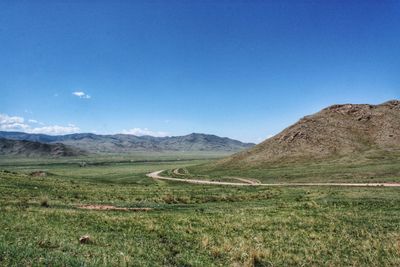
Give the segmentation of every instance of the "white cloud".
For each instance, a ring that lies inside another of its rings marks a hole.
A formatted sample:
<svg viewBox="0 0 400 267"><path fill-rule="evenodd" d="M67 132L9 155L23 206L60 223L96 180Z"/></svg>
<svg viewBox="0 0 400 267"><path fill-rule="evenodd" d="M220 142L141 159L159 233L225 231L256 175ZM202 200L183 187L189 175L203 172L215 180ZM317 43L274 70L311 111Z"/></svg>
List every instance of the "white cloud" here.
<svg viewBox="0 0 400 267"><path fill-rule="evenodd" d="M0 124L5 124L20 123L24 123L24 118L16 116L9 116L6 114L0 114Z"/></svg>
<svg viewBox="0 0 400 267"><path fill-rule="evenodd" d="M86 94L83 92L73 92L72 94L79 97L82 97Z"/></svg>
<svg viewBox="0 0 400 267"><path fill-rule="evenodd" d="M39 133L53 135L58 135L74 133L79 132L80 129L78 127L74 126L62 126L54 125L52 126L48 126L32 128L27 130L27 132L32 133Z"/></svg>
<svg viewBox="0 0 400 267"><path fill-rule="evenodd" d="M13 131L24 130L29 128L29 126L25 124L19 123L12 123L10 124L0 124L0 130Z"/></svg>
<svg viewBox="0 0 400 267"><path fill-rule="evenodd" d="M80 91L75 91L77 92L73 92L72 94L80 98L89 99L92 97L84 92Z"/></svg>
<svg viewBox="0 0 400 267"><path fill-rule="evenodd" d="M38 121L34 119L29 119L28 122L32 124L45 125L43 122Z"/></svg>
<svg viewBox="0 0 400 267"><path fill-rule="evenodd" d="M6 114L0 114L0 130L6 130L10 131L15 130L24 130L28 128L30 127L28 125L24 123L24 118L16 116L10 116Z"/></svg>
<svg viewBox="0 0 400 267"><path fill-rule="evenodd" d="M142 136L147 135L157 137L163 137L168 136L168 134L167 132L157 131L152 131L147 128L133 128L131 129L122 131L123 134L129 134L138 136Z"/></svg>
<svg viewBox="0 0 400 267"><path fill-rule="evenodd" d="M0 130L9 131L22 131L30 133L40 133L53 135L64 134L79 132L81 130L73 124L69 124L68 126L62 126L54 125L39 127L35 127L29 124L38 124L43 125L43 123L37 121L32 119L28 120L28 123L25 123L25 119L22 117L14 116L10 116L6 114L0 114Z"/></svg>

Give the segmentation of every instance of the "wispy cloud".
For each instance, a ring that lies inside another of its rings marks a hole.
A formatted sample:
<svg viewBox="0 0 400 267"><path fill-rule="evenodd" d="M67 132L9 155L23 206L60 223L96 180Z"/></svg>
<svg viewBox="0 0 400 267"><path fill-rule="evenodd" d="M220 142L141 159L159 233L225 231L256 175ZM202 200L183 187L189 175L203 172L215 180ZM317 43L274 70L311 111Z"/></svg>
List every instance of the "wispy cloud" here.
<svg viewBox="0 0 400 267"><path fill-rule="evenodd" d="M163 137L168 136L168 134L167 132L159 131L152 131L147 128L133 128L131 129L122 131L123 134L129 134L138 136L142 136L147 135L157 137Z"/></svg>
<svg viewBox="0 0 400 267"><path fill-rule="evenodd" d="M80 130L76 125L70 124L67 126L51 125L39 127L35 127L35 126L31 124L37 124L44 125L44 124L35 120L31 119L26 122L23 117L15 116L10 116L6 114L0 114L0 130L7 131L22 131L30 133L40 133L52 135L65 134L79 132Z"/></svg>
<svg viewBox="0 0 400 267"><path fill-rule="evenodd" d="M29 119L28 122L32 124L45 125L44 123L34 119Z"/></svg>
<svg viewBox="0 0 400 267"><path fill-rule="evenodd" d="M6 114L0 114L0 129L3 130L9 130L7 131L14 130L24 130L28 128L29 126L25 124L24 119L23 117L14 116L10 116Z"/></svg>
<svg viewBox="0 0 400 267"><path fill-rule="evenodd" d="M28 129L29 127L28 125L20 123L13 123L9 124L1 124L0 126L0 130L9 131L19 131Z"/></svg>
<svg viewBox="0 0 400 267"><path fill-rule="evenodd" d="M79 132L80 129L78 127L74 126L63 126L54 125L50 126L47 126L39 127L28 129L27 133L28 132L33 133L40 133L52 135L58 135L74 133Z"/></svg>
<svg viewBox="0 0 400 267"><path fill-rule="evenodd" d="M81 98L86 99L90 99L91 97L91 96L82 91L77 91L72 93L73 95L78 97Z"/></svg>
<svg viewBox="0 0 400 267"><path fill-rule="evenodd" d="M24 118L16 116L10 116L6 114L0 114L0 124L5 124L20 123L24 123Z"/></svg>

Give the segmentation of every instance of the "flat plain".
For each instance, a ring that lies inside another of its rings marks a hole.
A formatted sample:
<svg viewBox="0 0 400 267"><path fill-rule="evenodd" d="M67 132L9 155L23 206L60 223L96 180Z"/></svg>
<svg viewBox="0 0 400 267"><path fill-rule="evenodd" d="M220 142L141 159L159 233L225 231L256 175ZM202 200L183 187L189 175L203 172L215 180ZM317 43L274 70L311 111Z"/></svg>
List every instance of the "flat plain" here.
<svg viewBox="0 0 400 267"><path fill-rule="evenodd" d="M220 266L303 266L307 265L342 266L400 266L400 196L398 188L327 188L285 187L279 188L194 185L174 182L156 181L146 177L146 173L163 169L190 169L197 165L209 162L215 155L203 155L197 159L191 155L140 155L128 157L100 157L87 159L83 168L81 159L41 159L33 160L1 159L0 165L0 265L5 266ZM116 210L93 210L81 209L85 205L104 205L122 208L151 208L146 211ZM89 234L88 242L81 244L78 239Z"/></svg>

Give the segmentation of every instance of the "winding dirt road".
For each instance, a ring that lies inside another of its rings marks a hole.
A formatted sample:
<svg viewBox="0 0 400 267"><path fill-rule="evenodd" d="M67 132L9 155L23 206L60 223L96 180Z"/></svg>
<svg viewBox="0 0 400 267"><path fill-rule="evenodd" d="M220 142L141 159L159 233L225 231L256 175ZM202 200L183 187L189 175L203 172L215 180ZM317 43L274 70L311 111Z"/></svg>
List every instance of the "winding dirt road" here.
<svg viewBox="0 0 400 267"><path fill-rule="evenodd" d="M189 183L194 184L217 185L240 186L334 186L357 187L400 187L400 183L258 183L240 182L236 183L232 182L225 182L215 181L196 179L188 179L168 177L160 176L160 174L165 170L160 170L147 174L147 176L153 179L158 180L167 180L171 181ZM246 178L242 180L248 181Z"/></svg>

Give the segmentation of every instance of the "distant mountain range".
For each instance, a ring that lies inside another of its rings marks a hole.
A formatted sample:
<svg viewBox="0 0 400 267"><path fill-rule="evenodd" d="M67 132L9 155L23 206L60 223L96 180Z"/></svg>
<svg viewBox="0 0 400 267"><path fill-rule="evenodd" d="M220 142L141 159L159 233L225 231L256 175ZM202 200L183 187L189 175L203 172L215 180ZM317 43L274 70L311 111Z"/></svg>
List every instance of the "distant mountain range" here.
<svg viewBox="0 0 400 267"><path fill-rule="evenodd" d="M164 137L142 136L138 136L122 134L110 135L100 135L89 133L84 133L54 136L41 134L34 134L19 132L14 132L0 131L0 138L5 138L11 140L23 140L48 144L60 143L74 149L91 153L127 153L141 151L199 151L222 152L236 152L256 145L251 143L243 143L234 139L220 137L213 135L194 133L183 136Z"/></svg>
<svg viewBox="0 0 400 267"><path fill-rule="evenodd" d="M13 140L2 138L0 138L0 155L3 156L5 155L10 156L38 157L44 157L42 156L51 157L78 156L85 155L85 152L79 149L62 144L61 143L49 144L32 141L20 140Z"/></svg>

